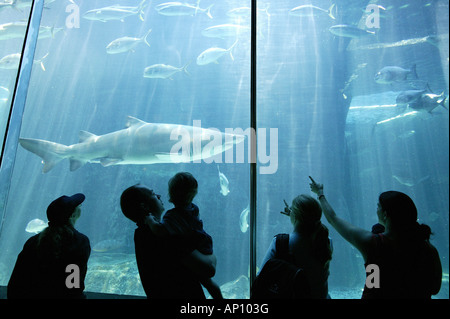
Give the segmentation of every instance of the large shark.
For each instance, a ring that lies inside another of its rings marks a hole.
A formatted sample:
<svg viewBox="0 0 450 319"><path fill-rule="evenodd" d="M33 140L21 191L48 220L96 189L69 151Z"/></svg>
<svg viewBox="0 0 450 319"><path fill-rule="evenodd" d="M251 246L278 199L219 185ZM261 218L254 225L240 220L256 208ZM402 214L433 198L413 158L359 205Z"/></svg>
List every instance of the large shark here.
<svg viewBox="0 0 450 319"><path fill-rule="evenodd" d="M44 165L43 172L47 174L57 163L66 158L70 159L70 170L74 171L86 163L100 163L104 166L127 164L148 164L163 163L196 162L213 157L234 147L232 146L244 141L245 135L223 133L214 129L205 129L198 125L191 126L172 124L148 123L133 117L129 116L126 124L127 128L103 135L97 135L84 131L80 131L79 143L68 146L44 140L24 138L19 139L20 145L27 150L41 157Z"/></svg>

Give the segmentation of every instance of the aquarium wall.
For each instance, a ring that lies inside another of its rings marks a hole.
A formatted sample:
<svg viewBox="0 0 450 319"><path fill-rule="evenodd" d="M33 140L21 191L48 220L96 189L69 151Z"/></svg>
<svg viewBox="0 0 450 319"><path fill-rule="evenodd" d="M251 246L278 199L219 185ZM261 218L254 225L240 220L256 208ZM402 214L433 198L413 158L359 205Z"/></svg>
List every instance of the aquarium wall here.
<svg viewBox="0 0 450 319"><path fill-rule="evenodd" d="M449 207L448 0L417 1L383 0L257 1L256 21L251 19L251 1L205 0L181 3L147 0L108 1L45 0L40 15L40 27L23 112L11 113L27 23L32 5L42 1L0 0L0 134L5 134L1 165L0 284L6 287L17 257L27 239L46 226L46 207L57 197L81 192L87 195L76 228L89 237L92 249L85 282L87 291L113 294L145 296L135 262L133 235L136 225L122 215L119 202L123 189L140 182L160 194L167 210L173 206L168 200L168 180L179 171L192 172L200 185L194 201L199 207L205 230L212 236L217 263L215 280L221 287L225 298L248 298L251 275L257 272L274 235L293 231L289 218L279 212L299 194L311 194L308 175L324 184L326 196L339 216L367 230L375 224L378 195L385 190L399 190L411 196L418 207L420 221L433 229L432 243L439 251L444 271L443 285L437 298L448 298ZM323 220L330 230L334 251L330 269L329 286L331 298L360 299L365 277L364 263L359 253ZM198 128L208 139L186 145L183 136L194 138ZM169 137L173 127L183 124L184 134ZM128 144L122 142L130 131L139 142ZM11 128L21 128L18 137L11 133ZM152 131L134 129L153 125ZM233 135L227 144L225 132Z"/></svg>

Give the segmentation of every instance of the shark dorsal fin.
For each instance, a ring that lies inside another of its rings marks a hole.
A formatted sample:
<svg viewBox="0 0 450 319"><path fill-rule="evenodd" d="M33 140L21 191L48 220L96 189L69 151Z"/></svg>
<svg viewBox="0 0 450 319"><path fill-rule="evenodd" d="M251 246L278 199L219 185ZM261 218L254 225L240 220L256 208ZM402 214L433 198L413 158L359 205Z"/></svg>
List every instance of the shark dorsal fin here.
<svg viewBox="0 0 450 319"><path fill-rule="evenodd" d="M96 138L98 136L94 134L86 131L83 131L83 130L79 132L79 143L83 143L92 138Z"/></svg>
<svg viewBox="0 0 450 319"><path fill-rule="evenodd" d="M141 125L147 124L147 123L141 120L131 116L128 116L127 120L126 125L127 128L132 126Z"/></svg>

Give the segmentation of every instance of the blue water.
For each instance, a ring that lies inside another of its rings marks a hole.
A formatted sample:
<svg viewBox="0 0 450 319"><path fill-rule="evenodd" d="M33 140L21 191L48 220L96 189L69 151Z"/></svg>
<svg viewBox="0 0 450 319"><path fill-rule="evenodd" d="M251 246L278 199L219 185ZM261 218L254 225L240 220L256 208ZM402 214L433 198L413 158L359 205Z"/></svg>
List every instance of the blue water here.
<svg viewBox="0 0 450 319"><path fill-rule="evenodd" d="M283 199L289 202L300 193L309 193L308 174L324 183L327 196L339 215L357 225L369 229L376 221L376 204L379 193L389 189L403 191L413 198L418 208L420 221L431 226L434 233L432 243L438 248L446 277L439 298L448 298L449 138L448 111L440 107L432 114L420 113L379 123L405 113L395 105L395 98L401 91L428 84L434 93L448 93L448 1L378 1L384 9L376 36L353 40L334 36L328 30L332 25L358 23L363 27L366 1L335 1L338 10L335 21L325 14L302 18L289 15L289 10L306 2L283 0L279 1L258 1L258 13L257 108L258 127L267 129L266 156L270 150L270 128L277 128L277 171L273 174L258 174L257 179L257 260L260 264L273 235L292 231L289 219L279 213L284 207ZM201 35L205 28L230 22L250 27L249 16L235 20L226 14L230 9L250 6L250 1L200 0L200 8L211 7L212 20L204 14L171 17L158 14L154 7L164 1L149 1L142 22L136 14L121 21L92 21L81 18L79 28L68 28L66 24L68 1L57 0L44 9L41 25L63 29L52 37L38 40L35 59L48 55L43 61L45 71L35 62L22 124L21 137L42 139L68 145L77 143L80 129L99 135L123 129L129 114L146 122L191 125L199 119L203 128L248 128L250 124L250 33L246 31L229 38L211 38ZM125 218L120 211L119 196L124 189L139 182L147 185L163 196L166 208L172 207L167 200L167 181L178 171L189 170L199 181L199 192L194 201L199 207L206 231L214 238L214 252L218 259L216 281L221 285L237 287L231 297L240 298L248 296L245 279L249 276L249 231L243 233L239 226L240 215L249 203L250 172L247 154L244 163L205 163L102 166L96 163L89 163L70 173L68 160L64 160L44 175L40 158L19 146L17 153L0 236L0 285L6 285L17 255L30 234L24 230L27 223L34 218L45 219L45 210L50 202L61 195L82 192L87 196L77 228L89 237L93 247L100 242L113 239L119 242L111 251L93 252L89 265L87 290L125 294L143 294L134 265L133 223ZM335 298L359 298L364 281L364 270L361 255L330 228L334 251L329 282L331 296ZM373 79L376 72L388 64L408 68L415 64L420 81L412 83L377 84ZM150 29L149 46L140 42L133 52L110 55L105 52L107 44L122 36L141 37ZM178 72L169 79L151 79L143 77L144 68L159 63L180 67L187 65L188 73ZM211 46L227 49L237 42L232 51L233 59L227 53L216 62L203 66L196 65L196 57ZM80 15L91 9L114 5L137 6L140 1L78 0ZM23 20L28 13L7 8L0 11L0 24ZM0 40L0 57L20 51L21 39ZM16 70L0 70L0 85L12 91ZM217 164L230 182L230 193L226 196L220 194ZM312 3L327 10L332 3L324 0ZM434 44L423 40L426 36L437 36ZM113 282L111 278L118 272L124 274ZM408 39L405 45L388 45ZM268 166L260 160L258 168ZM102 271L111 277L100 277Z"/></svg>

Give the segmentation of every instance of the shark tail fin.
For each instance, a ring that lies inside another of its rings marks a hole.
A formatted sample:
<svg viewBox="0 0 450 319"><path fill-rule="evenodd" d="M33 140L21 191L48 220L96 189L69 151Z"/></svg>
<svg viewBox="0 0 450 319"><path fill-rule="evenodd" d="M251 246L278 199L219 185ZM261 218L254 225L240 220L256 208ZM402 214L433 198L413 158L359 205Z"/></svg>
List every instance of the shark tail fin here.
<svg viewBox="0 0 450 319"><path fill-rule="evenodd" d="M49 171L58 163L63 159L67 157L68 146L44 140L34 139L20 138L19 141L20 145L25 149L37 155L42 158L44 166L42 172L46 173Z"/></svg>

